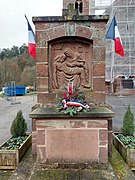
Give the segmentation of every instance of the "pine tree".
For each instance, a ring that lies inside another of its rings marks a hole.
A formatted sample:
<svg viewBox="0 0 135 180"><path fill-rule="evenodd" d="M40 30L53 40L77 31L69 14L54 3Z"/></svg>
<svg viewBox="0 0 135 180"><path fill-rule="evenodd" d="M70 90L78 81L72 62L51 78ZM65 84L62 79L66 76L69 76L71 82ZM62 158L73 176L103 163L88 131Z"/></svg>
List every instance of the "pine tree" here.
<svg viewBox="0 0 135 180"><path fill-rule="evenodd" d="M11 135L14 137L24 136L27 130L27 123L26 123L24 118L22 114L22 113L21 109L20 111L18 111L17 115L13 121L10 129Z"/></svg>
<svg viewBox="0 0 135 180"><path fill-rule="evenodd" d="M123 123L123 125L122 130L121 128L123 134L126 135L133 135L134 131L135 133L134 117L133 113L131 111L130 105L129 105L126 112L124 116Z"/></svg>

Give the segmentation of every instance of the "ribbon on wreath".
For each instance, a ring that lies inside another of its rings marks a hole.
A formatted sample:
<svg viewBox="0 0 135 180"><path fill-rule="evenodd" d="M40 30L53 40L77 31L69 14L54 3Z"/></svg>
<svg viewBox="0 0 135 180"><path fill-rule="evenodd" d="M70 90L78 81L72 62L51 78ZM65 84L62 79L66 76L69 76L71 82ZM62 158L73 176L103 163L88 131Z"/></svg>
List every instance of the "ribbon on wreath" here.
<svg viewBox="0 0 135 180"><path fill-rule="evenodd" d="M75 100L69 101L68 102L65 98L64 100L63 98L62 103L65 109L66 108L69 106L81 107L85 109L91 108L89 106L89 105L86 104L86 105L80 102L74 101Z"/></svg>

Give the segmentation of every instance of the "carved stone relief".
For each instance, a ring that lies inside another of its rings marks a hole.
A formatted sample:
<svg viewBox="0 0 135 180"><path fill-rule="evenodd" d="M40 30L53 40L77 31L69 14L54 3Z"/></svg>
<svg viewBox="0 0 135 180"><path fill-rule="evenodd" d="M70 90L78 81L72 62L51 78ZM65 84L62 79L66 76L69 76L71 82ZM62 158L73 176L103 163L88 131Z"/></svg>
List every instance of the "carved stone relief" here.
<svg viewBox="0 0 135 180"><path fill-rule="evenodd" d="M52 89L59 89L67 85L69 81L81 88L90 88L91 86L91 46L88 44L85 45L85 43L71 43L71 45L68 41L68 43L64 43L56 44L51 46L51 61L52 63L50 69L51 67L52 76L51 74L52 80Z"/></svg>

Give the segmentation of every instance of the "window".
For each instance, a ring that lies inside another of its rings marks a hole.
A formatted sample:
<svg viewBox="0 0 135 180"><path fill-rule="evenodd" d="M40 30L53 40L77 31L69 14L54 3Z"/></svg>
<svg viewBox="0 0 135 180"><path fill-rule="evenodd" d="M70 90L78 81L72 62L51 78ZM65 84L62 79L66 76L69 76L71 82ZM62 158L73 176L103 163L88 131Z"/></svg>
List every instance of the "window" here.
<svg viewBox="0 0 135 180"><path fill-rule="evenodd" d="M78 14L83 12L83 5L82 0L76 0L75 3L75 10L76 10Z"/></svg>

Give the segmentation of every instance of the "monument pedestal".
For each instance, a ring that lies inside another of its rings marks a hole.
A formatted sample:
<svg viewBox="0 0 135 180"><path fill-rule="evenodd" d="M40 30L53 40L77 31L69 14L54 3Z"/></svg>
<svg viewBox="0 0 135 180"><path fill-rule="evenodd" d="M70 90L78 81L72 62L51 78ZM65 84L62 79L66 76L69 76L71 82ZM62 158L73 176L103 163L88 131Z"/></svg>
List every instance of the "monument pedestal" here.
<svg viewBox="0 0 135 180"><path fill-rule="evenodd" d="M57 112L52 108L37 108L29 114L32 119L32 130L33 128L32 137L32 147L33 151L37 156L37 160L41 163L45 162L66 163L108 163L108 154L111 155L112 149L112 117L115 115L112 111L104 107L99 108L95 108L87 112L83 113L83 112L79 113L73 117L66 115L61 112Z"/></svg>

